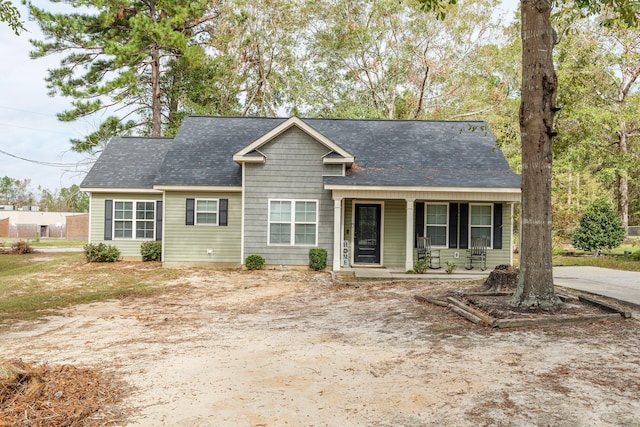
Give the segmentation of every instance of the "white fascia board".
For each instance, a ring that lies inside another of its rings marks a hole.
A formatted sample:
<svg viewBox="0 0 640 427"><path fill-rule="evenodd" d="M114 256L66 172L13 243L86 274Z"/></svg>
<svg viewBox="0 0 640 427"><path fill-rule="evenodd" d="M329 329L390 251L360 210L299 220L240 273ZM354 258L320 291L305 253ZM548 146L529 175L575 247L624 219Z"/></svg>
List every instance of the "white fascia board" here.
<svg viewBox="0 0 640 427"><path fill-rule="evenodd" d="M265 163L266 159L264 156L247 156L235 154L233 157L233 161L237 162L238 163Z"/></svg>
<svg viewBox="0 0 640 427"><path fill-rule="evenodd" d="M172 191L195 192L242 192L242 186L206 186L184 185L157 185L153 188L162 191Z"/></svg>
<svg viewBox="0 0 640 427"><path fill-rule="evenodd" d="M350 156L341 158L331 157L324 157L323 159L323 163L326 164L351 164L355 161L353 156Z"/></svg>
<svg viewBox="0 0 640 427"><path fill-rule="evenodd" d="M292 127L296 126L329 149L346 158L353 158L353 156L349 153L316 130L302 120L295 116L294 115L270 131L235 154L233 159L237 162L236 157L240 157L244 158L245 155L257 149Z"/></svg>
<svg viewBox="0 0 640 427"><path fill-rule="evenodd" d="M104 188L84 187L80 187L80 190L85 192L92 193L114 193L123 194L127 193L132 194L159 194L163 192L154 187L153 189L127 188Z"/></svg>
<svg viewBox="0 0 640 427"><path fill-rule="evenodd" d="M327 190L369 191L397 191L410 192L455 192L466 193L470 192L489 193L498 193L521 194L521 187L439 187L417 186L377 186L355 185L329 184L325 184L324 187Z"/></svg>

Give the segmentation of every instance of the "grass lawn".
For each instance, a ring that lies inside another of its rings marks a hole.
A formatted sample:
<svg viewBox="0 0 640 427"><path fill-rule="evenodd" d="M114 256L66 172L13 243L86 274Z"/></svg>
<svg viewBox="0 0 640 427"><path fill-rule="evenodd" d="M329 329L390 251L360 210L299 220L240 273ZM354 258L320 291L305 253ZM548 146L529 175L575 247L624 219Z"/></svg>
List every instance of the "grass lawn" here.
<svg viewBox="0 0 640 427"><path fill-rule="evenodd" d="M178 270L162 268L160 263L131 263L127 262L87 264L84 254L47 254L35 253L24 255L0 255L0 324L9 321L32 319L51 314L60 309L73 305L129 296L147 295L163 291L167 282L180 276Z"/></svg>
<svg viewBox="0 0 640 427"><path fill-rule="evenodd" d="M62 239L48 238L44 238L37 241L33 239L3 238L0 242L0 246L10 247L15 241L22 240L27 241L28 244L33 247L42 247L61 246L70 247L83 246L88 243L85 241L74 241Z"/></svg>

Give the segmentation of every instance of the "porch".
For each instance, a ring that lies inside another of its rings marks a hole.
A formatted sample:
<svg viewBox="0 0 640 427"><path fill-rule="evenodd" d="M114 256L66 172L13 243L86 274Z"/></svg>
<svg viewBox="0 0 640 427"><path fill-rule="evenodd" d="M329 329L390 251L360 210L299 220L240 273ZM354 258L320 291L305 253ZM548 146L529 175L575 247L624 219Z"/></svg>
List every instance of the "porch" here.
<svg viewBox="0 0 640 427"><path fill-rule="evenodd" d="M435 270L429 270L423 274L417 274L409 273L399 268L393 268L377 267L373 268L363 267L340 268L339 273L341 275L351 276L356 280L411 280L434 281L441 281L445 280L452 281L473 281L486 279L491 271L489 269L482 271L478 268L474 268L473 270L457 269L449 275L443 269Z"/></svg>

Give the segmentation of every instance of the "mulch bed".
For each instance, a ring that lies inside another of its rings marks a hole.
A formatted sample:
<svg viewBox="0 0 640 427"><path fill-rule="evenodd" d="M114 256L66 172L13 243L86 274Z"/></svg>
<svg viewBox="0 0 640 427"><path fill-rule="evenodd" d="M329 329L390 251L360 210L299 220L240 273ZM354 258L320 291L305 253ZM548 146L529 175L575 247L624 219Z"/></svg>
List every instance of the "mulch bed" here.
<svg viewBox="0 0 640 427"><path fill-rule="evenodd" d="M604 321L617 321L631 317L630 312L619 306L603 298L598 298L591 296L580 296L568 294L557 294L563 302L561 306L553 310L536 310L525 308L515 308L510 306L510 301L516 286L518 269L508 266L498 266L490 275L484 285L474 288L451 289L439 295L415 295L416 300L446 307L473 323L492 327L505 328L554 325L559 324Z"/></svg>
<svg viewBox="0 0 640 427"><path fill-rule="evenodd" d="M47 365L33 366L19 360L0 362L0 427L17 426L49 427L74 426L90 427L111 425L123 425L126 413L118 406L121 402L123 386L96 369L75 367L70 365Z"/></svg>

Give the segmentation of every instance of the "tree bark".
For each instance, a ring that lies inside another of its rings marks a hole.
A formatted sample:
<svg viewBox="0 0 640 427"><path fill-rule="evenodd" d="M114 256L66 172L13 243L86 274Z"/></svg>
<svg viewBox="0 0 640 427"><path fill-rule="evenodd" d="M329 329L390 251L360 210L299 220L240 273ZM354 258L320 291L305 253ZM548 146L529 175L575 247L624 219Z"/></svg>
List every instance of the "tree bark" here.
<svg viewBox="0 0 640 427"><path fill-rule="evenodd" d="M161 98L160 71L160 50L157 43L153 41L151 48L150 57L151 55L151 60L152 108L152 122L151 137L158 137L162 136ZM157 15L156 4L154 0L149 3L151 17L156 21Z"/></svg>
<svg viewBox="0 0 640 427"><path fill-rule="evenodd" d="M617 176L618 213L625 229L626 234L629 221L629 216L628 212L629 208L628 177L626 170L624 171L618 171ZM620 127L619 144L619 151L620 157L624 158L628 154L626 123L622 122Z"/></svg>
<svg viewBox="0 0 640 427"><path fill-rule="evenodd" d="M557 82L552 55L555 36L550 20L551 6L550 0L521 0L522 29L522 87L520 111L520 121L522 152L522 193L521 256L517 287L511 301L511 306L550 309L562 304L554 291L552 267L552 220L551 197L552 142Z"/></svg>

